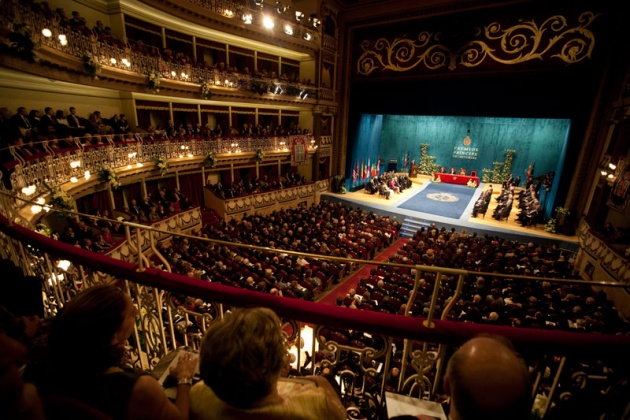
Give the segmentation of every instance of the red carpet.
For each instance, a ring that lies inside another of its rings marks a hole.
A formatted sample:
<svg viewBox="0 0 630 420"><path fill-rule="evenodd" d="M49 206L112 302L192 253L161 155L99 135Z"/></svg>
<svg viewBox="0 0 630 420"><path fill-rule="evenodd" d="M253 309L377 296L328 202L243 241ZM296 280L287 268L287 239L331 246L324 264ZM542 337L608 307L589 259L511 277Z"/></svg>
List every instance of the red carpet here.
<svg viewBox="0 0 630 420"><path fill-rule="evenodd" d="M356 287L359 281L363 277L368 277L372 268L375 267L372 265L366 265L360 269L335 288L325 294L322 298L318 300L319 303L336 305L336 300L338 296L345 297L349 290ZM395 254L398 250L409 238L400 238L385 250L375 257L374 261L386 261L391 255Z"/></svg>

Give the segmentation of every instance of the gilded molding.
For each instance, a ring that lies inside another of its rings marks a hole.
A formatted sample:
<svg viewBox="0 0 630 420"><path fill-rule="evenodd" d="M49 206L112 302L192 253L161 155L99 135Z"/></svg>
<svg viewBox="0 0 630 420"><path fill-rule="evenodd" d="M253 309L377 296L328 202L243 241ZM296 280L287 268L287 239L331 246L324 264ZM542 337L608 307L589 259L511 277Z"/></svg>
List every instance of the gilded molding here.
<svg viewBox="0 0 630 420"><path fill-rule="evenodd" d="M595 37L589 27L599 15L589 11L581 13L575 25L570 26L567 18L561 15L552 16L539 25L534 20L524 21L504 29L500 23L494 22L481 29L476 27L475 38L455 50L441 42L442 33L425 31L421 32L416 39L408 38L396 38L392 41L382 37L375 41L363 40L360 45L363 52L357 61L356 70L358 74L367 76L375 72L392 71L402 73L421 67L433 71L443 69L454 70L459 67L475 67L485 62L491 62L503 65L516 65L534 60L551 59L558 59L567 64L574 64L590 58L595 45Z"/></svg>

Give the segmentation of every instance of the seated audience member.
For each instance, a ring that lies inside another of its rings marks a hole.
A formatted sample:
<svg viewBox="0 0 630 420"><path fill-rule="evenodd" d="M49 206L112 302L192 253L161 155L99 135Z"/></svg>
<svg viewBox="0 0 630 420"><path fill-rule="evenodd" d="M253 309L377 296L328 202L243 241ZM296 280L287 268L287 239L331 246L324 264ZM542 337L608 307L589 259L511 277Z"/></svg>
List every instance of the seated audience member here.
<svg viewBox="0 0 630 420"><path fill-rule="evenodd" d="M203 381L195 385L191 392L191 417L198 419L326 419L346 419L345 409L331 384L323 376L305 376L299 381L279 377L285 363L286 350L281 333L279 320L273 311L265 308L238 309L222 321L212 326L205 335L200 352L200 370Z"/></svg>
<svg viewBox="0 0 630 420"><path fill-rule="evenodd" d="M0 333L0 403L2 407L3 418L12 419L43 419L45 418L40 398L37 389L33 384L24 382L20 371L21 366L27 353L26 347L18 341L1 332Z"/></svg>
<svg viewBox="0 0 630 420"><path fill-rule="evenodd" d="M448 363L444 383L445 390L450 396L450 409L449 418L453 420L473 419L496 420L508 419L513 420L525 420L530 418L531 403L530 398L531 393L528 370L524 362L513 350L510 342L490 337L476 337L466 342L453 354Z"/></svg>
<svg viewBox="0 0 630 420"><path fill-rule="evenodd" d="M84 290L66 304L54 320L49 339L49 359L40 389L46 411L52 407L47 403L67 399L85 404L112 418L188 418L188 401L196 360L189 356L180 358L178 364L170 372L178 381L177 396L174 404L169 401L162 387L153 377L123 371L120 367L125 351L125 344L135 325L137 310L128 295L120 288L110 285L98 285ZM47 412L47 418L55 418L56 413Z"/></svg>

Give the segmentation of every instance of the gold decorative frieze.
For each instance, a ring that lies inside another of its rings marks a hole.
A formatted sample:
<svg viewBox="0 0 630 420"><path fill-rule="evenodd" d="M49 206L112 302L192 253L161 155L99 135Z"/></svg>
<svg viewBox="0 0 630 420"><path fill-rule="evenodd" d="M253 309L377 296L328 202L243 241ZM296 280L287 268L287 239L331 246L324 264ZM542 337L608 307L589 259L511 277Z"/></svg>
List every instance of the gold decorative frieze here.
<svg viewBox="0 0 630 420"><path fill-rule="evenodd" d="M403 37L392 39L380 38L376 40L363 40L360 48L364 51L357 60L356 69L358 74L367 76L377 72L391 71L401 73L423 68L432 71L443 69L454 70L460 67L475 67L484 64L516 65L536 60L560 60L567 64L574 64L590 58L595 45L595 37L589 27L599 15L588 11L582 13L572 26L566 17L559 15L550 17L540 24L533 20L521 20L518 24L504 28L501 23L494 22L482 28L476 28L474 37L459 46L449 46L441 40L445 37L441 32L421 31L416 39Z"/></svg>

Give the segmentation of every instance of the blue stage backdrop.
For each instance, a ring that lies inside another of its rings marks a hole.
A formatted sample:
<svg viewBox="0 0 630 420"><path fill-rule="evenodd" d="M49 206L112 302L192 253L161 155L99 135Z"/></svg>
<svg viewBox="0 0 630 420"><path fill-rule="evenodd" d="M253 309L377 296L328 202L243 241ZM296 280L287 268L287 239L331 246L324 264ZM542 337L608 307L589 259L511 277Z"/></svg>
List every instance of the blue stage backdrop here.
<svg viewBox="0 0 630 420"><path fill-rule="evenodd" d="M476 169L479 177L483 177L483 168L492 170L495 162L505 162L507 149L515 150L511 170L515 178L520 175L524 183L528 166L533 165L535 177L551 172L561 174L564 161L565 149L571 122L566 119L542 119L436 116L382 115L361 115L349 148L346 177L351 190L359 188L374 174L386 170L389 160L397 159L397 171L407 172L413 159L417 165L420 161L422 143L428 144L428 156L435 156L434 163L447 168L464 168L469 172ZM548 217L553 208L556 191L552 189L542 204ZM374 172L374 160L381 165ZM370 170L365 170L369 160Z"/></svg>

